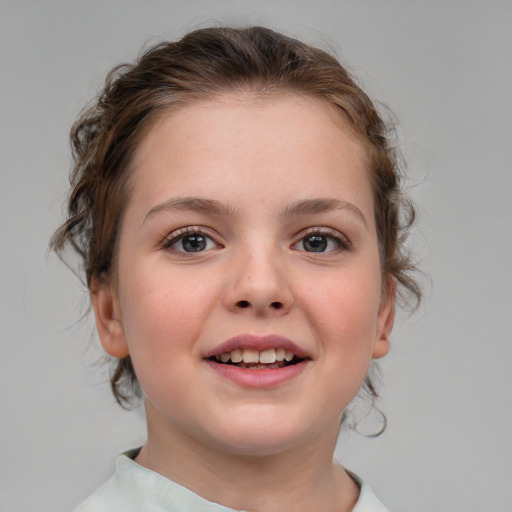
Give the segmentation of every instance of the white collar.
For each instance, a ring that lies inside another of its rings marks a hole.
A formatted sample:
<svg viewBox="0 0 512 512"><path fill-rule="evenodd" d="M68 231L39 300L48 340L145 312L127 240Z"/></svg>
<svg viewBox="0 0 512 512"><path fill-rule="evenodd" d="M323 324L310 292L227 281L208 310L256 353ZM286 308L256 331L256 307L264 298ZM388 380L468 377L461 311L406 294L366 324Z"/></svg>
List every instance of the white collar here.
<svg viewBox="0 0 512 512"><path fill-rule="evenodd" d="M143 510L147 512L238 512L231 509L205 499L190 490L167 478L134 462L133 458L137 455L140 449L136 449L125 453L119 456L116 463L116 471L109 481L102 486L77 508L74 512L97 512L101 510L107 510L111 512L139 512ZM352 512L387 512L387 510L377 498L371 488L360 479L356 474L350 473L360 487L360 496Z"/></svg>

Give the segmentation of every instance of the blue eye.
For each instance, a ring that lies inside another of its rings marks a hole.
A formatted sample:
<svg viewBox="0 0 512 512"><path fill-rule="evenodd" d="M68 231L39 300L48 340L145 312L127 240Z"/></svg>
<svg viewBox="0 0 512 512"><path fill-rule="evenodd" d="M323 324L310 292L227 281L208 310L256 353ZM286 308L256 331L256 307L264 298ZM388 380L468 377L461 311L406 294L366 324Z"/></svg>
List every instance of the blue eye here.
<svg viewBox="0 0 512 512"><path fill-rule="evenodd" d="M348 240L344 239L341 234L333 234L315 231L306 235L297 242L293 247L296 250L317 253L325 253L340 250L348 249L349 245Z"/></svg>
<svg viewBox="0 0 512 512"><path fill-rule="evenodd" d="M326 236L311 235L307 237L302 240L302 245L304 249L309 252L325 252L328 247L329 242Z"/></svg>
<svg viewBox="0 0 512 512"><path fill-rule="evenodd" d="M195 253L204 251L218 247L215 241L209 236L199 231L188 231L187 232L174 234L166 241L165 248L184 253Z"/></svg>

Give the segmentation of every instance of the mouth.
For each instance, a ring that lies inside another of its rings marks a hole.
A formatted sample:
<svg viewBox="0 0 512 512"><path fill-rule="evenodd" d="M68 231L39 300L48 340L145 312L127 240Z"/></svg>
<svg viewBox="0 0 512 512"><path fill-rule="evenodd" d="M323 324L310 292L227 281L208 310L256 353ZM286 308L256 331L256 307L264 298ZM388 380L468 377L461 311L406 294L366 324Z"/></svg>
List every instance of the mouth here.
<svg viewBox="0 0 512 512"><path fill-rule="evenodd" d="M260 350L249 348L239 348L215 354L208 358L211 361L220 364L253 370L264 369L278 369L299 364L307 358L301 357L292 351L281 347Z"/></svg>
<svg viewBox="0 0 512 512"><path fill-rule="evenodd" d="M246 334L233 337L215 348L204 356L206 360L221 365L255 370L260 369L279 369L297 365L312 358L303 349L287 338L277 335L267 335L263 336Z"/></svg>
<svg viewBox="0 0 512 512"><path fill-rule="evenodd" d="M244 334L229 339L208 352L203 356L206 363L221 377L245 388L260 389L270 389L279 387L295 379L304 372L312 358L305 350L287 338L277 335L258 335Z"/></svg>

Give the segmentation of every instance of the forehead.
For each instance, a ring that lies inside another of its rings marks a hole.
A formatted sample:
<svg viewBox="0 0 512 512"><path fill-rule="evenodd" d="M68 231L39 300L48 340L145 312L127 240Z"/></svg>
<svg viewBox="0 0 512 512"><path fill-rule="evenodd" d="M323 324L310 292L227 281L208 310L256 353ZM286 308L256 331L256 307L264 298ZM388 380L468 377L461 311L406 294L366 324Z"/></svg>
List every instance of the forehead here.
<svg viewBox="0 0 512 512"><path fill-rule="evenodd" d="M288 142L293 138L299 146L305 137L312 144L327 145L331 142L357 147L360 158L367 162L368 154L365 144L352 128L340 110L333 104L306 94L287 91L264 92L247 90L238 91L221 91L208 98L193 97L157 114L142 133L136 149L133 163L135 167L141 164L162 140L171 136L184 142L193 140L196 145L202 138L205 146L214 143L217 134L225 140L226 131L233 136L233 144L236 137L249 132L253 143L255 135L264 143L265 138L271 138L278 134L285 136ZM211 130L213 124L218 130Z"/></svg>
<svg viewBox="0 0 512 512"><path fill-rule="evenodd" d="M170 195L200 195L213 198L250 191L269 201L269 193L276 189L328 198L336 185L341 191L351 189L357 192L364 188L367 196L369 187L367 153L340 112L326 102L303 95L288 93L262 95L248 92L223 94L210 99L196 100L160 115L149 128L137 147L133 162L132 191L138 199L154 200L163 199Z"/></svg>

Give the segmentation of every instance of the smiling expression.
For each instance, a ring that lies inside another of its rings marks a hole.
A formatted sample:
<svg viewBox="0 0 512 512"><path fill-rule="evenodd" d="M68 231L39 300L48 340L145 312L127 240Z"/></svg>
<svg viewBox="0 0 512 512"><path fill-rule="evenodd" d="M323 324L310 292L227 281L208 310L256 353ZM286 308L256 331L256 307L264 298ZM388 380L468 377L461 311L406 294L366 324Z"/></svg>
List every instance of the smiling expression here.
<svg viewBox="0 0 512 512"><path fill-rule="evenodd" d="M129 354L146 397L149 430L186 432L190 439L228 452L250 454L275 453L312 439L324 432L337 432L341 413L360 388L372 358L386 355L393 318L394 294L382 298L382 279L371 189L365 152L341 116L321 101L288 94L266 98L227 94L217 99L197 101L166 114L153 125L138 146L133 163L132 186L122 221L114 286L101 286L92 294L99 334L106 351L119 358Z"/></svg>

